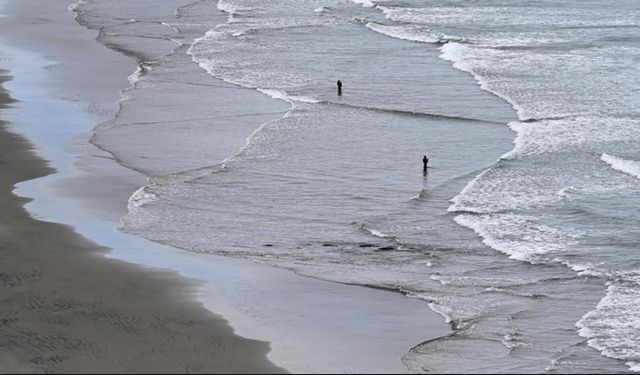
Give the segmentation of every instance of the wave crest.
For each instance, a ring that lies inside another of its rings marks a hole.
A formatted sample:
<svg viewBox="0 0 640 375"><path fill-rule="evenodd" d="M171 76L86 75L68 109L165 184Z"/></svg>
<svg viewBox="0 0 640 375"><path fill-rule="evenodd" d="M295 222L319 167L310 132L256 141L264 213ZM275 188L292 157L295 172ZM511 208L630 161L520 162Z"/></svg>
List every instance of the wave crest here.
<svg viewBox="0 0 640 375"><path fill-rule="evenodd" d="M640 178L640 161L629 160L610 155L604 152L601 156L601 160L608 164L614 169L622 172L637 178Z"/></svg>

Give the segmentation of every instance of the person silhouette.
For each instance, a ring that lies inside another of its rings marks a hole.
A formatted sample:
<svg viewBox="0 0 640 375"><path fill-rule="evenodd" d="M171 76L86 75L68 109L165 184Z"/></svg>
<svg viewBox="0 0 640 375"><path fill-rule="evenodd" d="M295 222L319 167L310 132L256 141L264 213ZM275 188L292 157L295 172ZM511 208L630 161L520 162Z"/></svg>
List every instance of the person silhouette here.
<svg viewBox="0 0 640 375"><path fill-rule="evenodd" d="M342 95L342 84L341 80L338 80L337 83L338 90L338 94L339 96Z"/></svg>
<svg viewBox="0 0 640 375"><path fill-rule="evenodd" d="M423 162L423 173L427 173L428 162L429 160L426 155L424 155L422 160Z"/></svg>

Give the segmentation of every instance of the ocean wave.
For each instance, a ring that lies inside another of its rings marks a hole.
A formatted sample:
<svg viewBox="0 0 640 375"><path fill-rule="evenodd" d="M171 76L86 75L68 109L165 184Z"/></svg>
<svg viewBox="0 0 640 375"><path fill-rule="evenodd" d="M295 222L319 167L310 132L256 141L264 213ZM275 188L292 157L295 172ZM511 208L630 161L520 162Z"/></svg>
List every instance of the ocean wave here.
<svg viewBox="0 0 640 375"><path fill-rule="evenodd" d="M629 160L610 155L604 152L601 156L601 160L608 164L614 169L622 172L637 178L640 178L640 161Z"/></svg>
<svg viewBox="0 0 640 375"><path fill-rule="evenodd" d="M451 310L445 306L437 304L432 302L433 303L428 303L429 308L433 311L442 316L447 324L452 323L453 319L453 317L452 319L453 314Z"/></svg>
<svg viewBox="0 0 640 375"><path fill-rule="evenodd" d="M467 183L460 193L451 199L452 205L449 206L447 210L449 212L459 212L468 210L463 204L463 198L471 194L479 183L492 169L488 168L481 172L477 176Z"/></svg>
<svg viewBox="0 0 640 375"><path fill-rule="evenodd" d="M445 43L453 39L442 33L417 25L402 25L398 26L394 25L385 25L374 22L369 22L364 25L373 31L393 38L417 42L432 44Z"/></svg>
<svg viewBox="0 0 640 375"><path fill-rule="evenodd" d="M626 273L626 275L620 275L617 280L610 283L607 289L607 294L598 304L595 309L584 315L580 321L576 323L579 335L587 339L588 345L599 351L606 356L626 361L627 366L633 371L639 371L640 351L640 313L637 308L637 302L640 298L640 276L636 273Z"/></svg>
<svg viewBox="0 0 640 375"><path fill-rule="evenodd" d="M500 159L514 159L546 153L577 151L583 151L589 153L595 153L603 142L623 142L631 138L640 137L640 131L637 126L637 120L622 118L617 119L580 116L567 118L512 122L508 124L516 134L514 141L514 149L504 154ZM639 162L627 161L604 154L602 160L610 164L624 168L623 172L637 176L640 171L640 164L633 164Z"/></svg>
<svg viewBox="0 0 640 375"><path fill-rule="evenodd" d="M540 263L540 255L551 253L561 253L569 248L568 247L577 243L580 233L568 233L541 223L542 218L508 213L504 214L483 215L463 214L454 217L456 223L471 229L481 237L486 245L507 255L512 259L533 263Z"/></svg>
<svg viewBox="0 0 640 375"><path fill-rule="evenodd" d="M526 120L527 118L524 111L524 108L514 99L502 92L494 89L490 85L490 81L483 75L478 73L473 65L470 61L472 55L472 51L470 47L459 42L448 42L439 48L442 52L440 56L443 60L452 62L454 68L471 74L476 80L482 89L494 95L503 99L512 105L521 120Z"/></svg>
<svg viewBox="0 0 640 375"><path fill-rule="evenodd" d="M496 165L484 171L466 185L460 193L450 200L452 204L448 207L448 212L479 214L498 214L524 210L554 207L569 197L557 194L563 188L581 183L579 176L570 179L556 173L557 169L551 167L539 168L525 165L514 167L503 161L499 161ZM598 186L597 189L606 190L607 186Z"/></svg>
<svg viewBox="0 0 640 375"><path fill-rule="evenodd" d="M352 2L357 4L363 7L370 8L376 7L376 4L370 0L352 0Z"/></svg>
<svg viewBox="0 0 640 375"><path fill-rule="evenodd" d="M636 372L640 372L640 362L630 361L625 363L628 367L629 367L630 371Z"/></svg>
<svg viewBox="0 0 640 375"><path fill-rule="evenodd" d="M467 53L468 55L469 48L463 44L454 42L455 43L449 43L441 47L442 54L439 56L444 60L452 62L455 68L469 73L473 73L473 69L471 64L467 63L466 58ZM479 75L475 78L481 78Z"/></svg>
<svg viewBox="0 0 640 375"><path fill-rule="evenodd" d="M369 234L379 238L390 239L396 238L394 236L386 234L378 230L373 229L363 224L360 227L362 230Z"/></svg>
<svg viewBox="0 0 640 375"><path fill-rule="evenodd" d="M288 91L310 84L310 78L287 71L274 71L267 69L246 69L254 62L235 56L232 52L233 46L247 50L256 47L250 43L243 40L245 36L259 29L251 27L229 27L229 23L209 30L201 37L194 40L186 53L191 56L192 60L209 74L228 83L247 88L255 89L266 95L289 102L299 102L312 103L318 101L311 97L303 95L291 95ZM271 28L283 28L299 26L295 21L285 25L270 25ZM230 41L234 43L225 43Z"/></svg>
<svg viewBox="0 0 640 375"><path fill-rule="evenodd" d="M320 103L320 101L311 97L290 95L286 93L286 92L282 90L261 88L256 88L256 90L275 99L282 100L291 104L295 104L295 102L310 103Z"/></svg>

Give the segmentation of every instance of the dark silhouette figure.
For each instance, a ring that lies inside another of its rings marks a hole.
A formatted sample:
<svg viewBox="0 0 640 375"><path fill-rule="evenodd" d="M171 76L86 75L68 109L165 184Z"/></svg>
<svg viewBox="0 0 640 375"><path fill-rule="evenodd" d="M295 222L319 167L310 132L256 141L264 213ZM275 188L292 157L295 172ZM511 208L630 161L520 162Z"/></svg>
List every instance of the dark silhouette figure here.
<svg viewBox="0 0 640 375"><path fill-rule="evenodd" d="M337 83L338 91L338 95L341 96L342 94L342 84L341 80L338 80Z"/></svg>
<svg viewBox="0 0 640 375"><path fill-rule="evenodd" d="M429 159L424 155L422 160L423 162L423 174L425 174L427 173L428 163Z"/></svg>

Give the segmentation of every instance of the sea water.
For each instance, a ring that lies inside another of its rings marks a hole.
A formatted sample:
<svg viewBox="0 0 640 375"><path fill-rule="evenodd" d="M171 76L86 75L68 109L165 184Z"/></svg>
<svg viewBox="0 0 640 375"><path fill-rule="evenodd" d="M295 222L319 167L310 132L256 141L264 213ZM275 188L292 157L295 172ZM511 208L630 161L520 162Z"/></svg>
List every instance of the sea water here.
<svg viewBox="0 0 640 375"><path fill-rule="evenodd" d="M114 119L98 128L92 142L113 154L124 165L147 174L150 181L129 199L129 213L123 220L124 231L189 251L247 258L322 279L392 289L426 301L453 326L454 334L408 348L403 360L412 372L617 372L640 367L640 317L636 307L640 297L640 264L637 258L640 192L639 106L640 12L632 1L429 1L251 0L114 2L90 0L74 4L80 23L98 30L100 42L138 59L139 67ZM430 157L428 173L422 174L422 155ZM343 81L343 95L336 94L336 80ZM246 142L228 141L250 133Z"/></svg>

